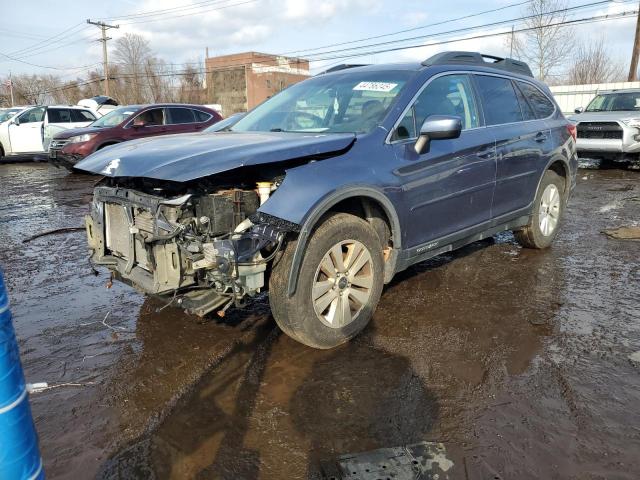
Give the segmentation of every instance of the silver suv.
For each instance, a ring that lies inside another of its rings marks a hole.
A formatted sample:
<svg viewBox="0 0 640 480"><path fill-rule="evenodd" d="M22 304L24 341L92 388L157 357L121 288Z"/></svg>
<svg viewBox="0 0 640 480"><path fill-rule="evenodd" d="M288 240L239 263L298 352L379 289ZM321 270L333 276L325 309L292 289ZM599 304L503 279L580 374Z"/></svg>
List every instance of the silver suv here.
<svg viewBox="0 0 640 480"><path fill-rule="evenodd" d="M576 115L569 118L577 127L577 146L578 154L581 159L591 159L597 162L608 161L628 163L630 168L640 169L640 89L625 89L608 91L599 93L588 105L585 109L579 108L575 110Z"/></svg>

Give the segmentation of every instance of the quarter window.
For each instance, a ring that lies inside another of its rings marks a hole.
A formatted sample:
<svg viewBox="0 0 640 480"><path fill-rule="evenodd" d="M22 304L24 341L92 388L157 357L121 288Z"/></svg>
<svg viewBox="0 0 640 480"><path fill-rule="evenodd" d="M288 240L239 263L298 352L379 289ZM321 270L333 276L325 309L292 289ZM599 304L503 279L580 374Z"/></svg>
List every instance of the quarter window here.
<svg viewBox="0 0 640 480"><path fill-rule="evenodd" d="M193 110L197 122L207 122L211 117L211 115L205 112L197 110Z"/></svg>
<svg viewBox="0 0 640 480"><path fill-rule="evenodd" d="M515 90L520 106L523 116L524 120L531 120L536 119L536 115L531 106L520 89L516 87Z"/></svg>
<svg viewBox="0 0 640 480"><path fill-rule="evenodd" d="M461 117L463 129L479 127L478 114L468 75L446 75L435 79L428 84L420 94L412 106L401 120L393 135L392 140L415 138L420 127L429 116L436 115L447 115Z"/></svg>
<svg viewBox="0 0 640 480"><path fill-rule="evenodd" d="M506 78L482 75L477 75L476 78L485 117L485 121L487 125L496 125L523 121L523 116L511 80Z"/></svg>
<svg viewBox="0 0 640 480"><path fill-rule="evenodd" d="M552 101L541 91L535 86L525 82L517 81L517 85L522 91L524 95L529 101L535 113L537 118L547 118L555 111L555 107Z"/></svg>

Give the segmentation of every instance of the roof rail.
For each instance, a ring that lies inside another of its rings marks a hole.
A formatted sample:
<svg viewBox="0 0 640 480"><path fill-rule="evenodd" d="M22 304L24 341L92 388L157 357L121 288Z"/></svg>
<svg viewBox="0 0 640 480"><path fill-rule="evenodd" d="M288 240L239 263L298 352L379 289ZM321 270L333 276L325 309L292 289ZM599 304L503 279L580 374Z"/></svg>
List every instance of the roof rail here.
<svg viewBox="0 0 640 480"><path fill-rule="evenodd" d="M347 69L352 68L367 66L370 64L339 64L341 65L334 66L324 71L317 74L318 75L334 72Z"/></svg>
<svg viewBox="0 0 640 480"><path fill-rule="evenodd" d="M481 66L498 69L531 77L534 76L528 65L524 62L510 58L504 58L477 52L455 51L449 51L436 54L421 63L423 66L427 66L449 64L461 64Z"/></svg>

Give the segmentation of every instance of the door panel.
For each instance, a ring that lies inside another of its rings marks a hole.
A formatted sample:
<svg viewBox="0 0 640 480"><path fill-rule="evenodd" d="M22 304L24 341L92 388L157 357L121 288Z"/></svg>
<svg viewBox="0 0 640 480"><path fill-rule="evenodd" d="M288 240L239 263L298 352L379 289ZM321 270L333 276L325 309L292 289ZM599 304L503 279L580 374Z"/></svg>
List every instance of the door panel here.
<svg viewBox="0 0 640 480"><path fill-rule="evenodd" d="M526 207L532 202L536 191L538 181L547 158L550 153L550 133L545 122L541 120L490 128L496 136L497 164L496 188L493 206L493 215L497 217Z"/></svg>
<svg viewBox="0 0 640 480"><path fill-rule="evenodd" d="M495 183L496 167L494 139L488 135L484 128L463 131L459 139L432 141L430 152L418 156L413 147L413 142L395 144L396 159L401 165L393 172L401 179L402 193L407 210L406 240L408 247L414 247L489 221L491 217L491 206Z"/></svg>
<svg viewBox="0 0 640 480"><path fill-rule="evenodd" d="M9 136L12 153L20 153L43 152L43 120L45 111L44 107L30 109L19 116L20 125L12 124L9 125Z"/></svg>

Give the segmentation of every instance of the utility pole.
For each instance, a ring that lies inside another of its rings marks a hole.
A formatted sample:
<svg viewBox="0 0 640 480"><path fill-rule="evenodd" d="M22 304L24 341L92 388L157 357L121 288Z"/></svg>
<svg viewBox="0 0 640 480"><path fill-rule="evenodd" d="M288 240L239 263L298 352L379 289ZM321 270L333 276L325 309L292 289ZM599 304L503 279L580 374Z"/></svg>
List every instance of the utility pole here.
<svg viewBox="0 0 640 480"><path fill-rule="evenodd" d="M514 25L512 25L511 33L510 50L510 58L514 58L513 57L514 39L515 29Z"/></svg>
<svg viewBox="0 0 640 480"><path fill-rule="evenodd" d="M10 71L9 76L9 84L11 101L11 105L12 107L15 105L13 89L13 86L12 75Z"/></svg>
<svg viewBox="0 0 640 480"><path fill-rule="evenodd" d="M95 25L100 27L102 36L100 40L103 45L103 65L105 88L105 95L108 96L110 95L109 90L109 81L108 64L107 45L107 41L111 39L111 37L107 37L106 34L107 29L115 28L119 28L119 25L109 25L102 22L91 21L89 18L85 21L89 24Z"/></svg>
<svg viewBox="0 0 640 480"><path fill-rule="evenodd" d="M634 43L631 60L629 73L628 77L628 81L635 81L637 77L638 62L638 58L640 53L640 7L639 9L636 24Z"/></svg>

